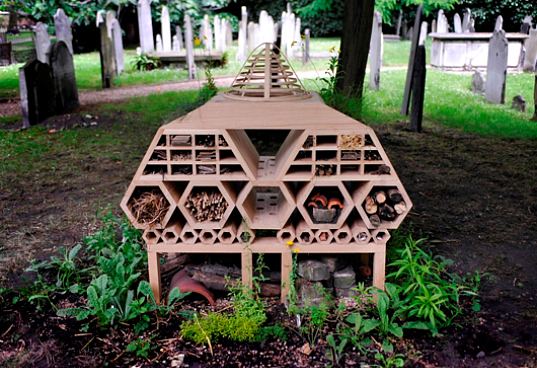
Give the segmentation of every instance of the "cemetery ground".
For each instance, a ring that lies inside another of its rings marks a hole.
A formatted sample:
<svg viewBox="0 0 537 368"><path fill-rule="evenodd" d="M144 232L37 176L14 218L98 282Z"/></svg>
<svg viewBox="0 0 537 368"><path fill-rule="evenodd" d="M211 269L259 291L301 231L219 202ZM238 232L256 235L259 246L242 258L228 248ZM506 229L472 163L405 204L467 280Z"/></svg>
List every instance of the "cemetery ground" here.
<svg viewBox="0 0 537 368"><path fill-rule="evenodd" d="M266 312L270 322L286 329L288 337L286 342L270 339L261 343L212 343L213 357L206 346L193 344L178 336L184 315L178 312L156 317L159 311L150 311L152 325L143 333L135 334L132 322L122 322L113 328L98 328L96 318L90 319L91 328L86 331L83 322L57 316L55 309L84 305L86 293L53 292L32 289L31 285L41 285L33 272L23 272L31 259L45 260L62 246L68 248L82 241L84 236L96 233L103 235L89 238L96 242L137 236L116 226L105 236L102 214L110 210L119 215L118 203L155 132L160 125L195 108L199 103L197 90L152 94L113 104L86 105L74 113L50 118L44 124L24 131L12 131L20 116L0 117L0 279L3 284L32 290L36 298L30 303L23 294L0 288L0 362L13 365L54 366L102 366L105 361L111 365L170 366L183 359L190 366L270 366L325 366L331 363L326 333L335 331L335 314L322 327L319 342L310 354L304 354L305 337L298 333L294 319L272 301L268 301ZM532 107L524 114L512 111L509 106L491 105L469 91L470 76L428 70L423 134L408 133L399 113L405 74L401 69L382 72L380 92L366 91L362 120L373 126L415 205L402 232L428 238L422 246L430 252L453 259L450 271L459 275L468 275L472 285L478 285L474 272L480 275L480 311L472 312L471 298L462 299L464 314L434 339L427 331L405 330L403 339L393 339L396 352L405 354L408 366L491 367L529 367L537 365L537 314L535 297L537 288L534 269L537 259L534 247L537 230L536 144L537 125L528 121L533 112ZM533 77L522 75L508 75L506 102L519 93L532 102ZM176 305L176 311L199 310L210 311L201 301L188 297ZM340 362L344 366L357 366L364 357L357 349L348 349ZM386 367L395 364L396 354L386 354L384 358L369 356L367 360ZM306 81L307 88L319 89L319 81ZM89 254L87 240L79 255L82 259ZM351 115L357 112L350 101L344 108ZM229 302L220 302L215 310L230 309ZM45 282L53 286L55 274L46 274ZM77 259L74 264L81 267L90 265Z"/></svg>

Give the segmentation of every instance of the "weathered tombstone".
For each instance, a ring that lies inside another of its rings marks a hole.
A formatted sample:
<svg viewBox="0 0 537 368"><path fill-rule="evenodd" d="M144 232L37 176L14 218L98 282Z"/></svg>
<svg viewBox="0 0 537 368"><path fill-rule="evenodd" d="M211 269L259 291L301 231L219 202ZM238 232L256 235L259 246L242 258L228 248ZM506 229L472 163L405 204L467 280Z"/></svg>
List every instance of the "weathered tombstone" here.
<svg viewBox="0 0 537 368"><path fill-rule="evenodd" d="M463 13L462 30L463 33L469 33L470 31L471 12L467 7Z"/></svg>
<svg viewBox="0 0 537 368"><path fill-rule="evenodd" d="M257 24L252 21L251 20L248 24L247 30L248 38L248 51L250 51L250 52L257 46L256 41L257 36L256 33L256 25Z"/></svg>
<svg viewBox="0 0 537 368"><path fill-rule="evenodd" d="M192 31L192 27L190 17L187 13L184 17L185 39L186 55L188 72L188 76L190 80L195 79L196 73L196 68L194 58L193 35Z"/></svg>
<svg viewBox="0 0 537 368"><path fill-rule="evenodd" d="M221 39L222 23L219 16L215 15L213 19L214 36L214 40L215 50L218 51L223 51L223 46L221 43Z"/></svg>
<svg viewBox="0 0 537 368"><path fill-rule="evenodd" d="M115 18L111 22L112 34L112 40L113 44L116 72L117 75L121 74L124 70L124 53L122 37L122 32L119 21Z"/></svg>
<svg viewBox="0 0 537 368"><path fill-rule="evenodd" d="M472 76L471 87L472 92L478 94L483 94L485 90L485 79L483 75L480 71L476 70Z"/></svg>
<svg viewBox="0 0 537 368"><path fill-rule="evenodd" d="M425 42L427 35L428 24L422 21L414 65L414 73L412 85L411 100L410 129L415 132L421 132L422 130L423 109L424 105L424 99L426 76L426 55Z"/></svg>
<svg viewBox="0 0 537 368"><path fill-rule="evenodd" d="M180 50L179 42L178 39L177 35L174 35L172 38L172 51L175 52L179 52Z"/></svg>
<svg viewBox="0 0 537 368"><path fill-rule="evenodd" d="M170 20L169 11L167 6L163 6L161 13L161 28L162 40L163 52L167 52L171 51L172 47L171 32Z"/></svg>
<svg viewBox="0 0 537 368"><path fill-rule="evenodd" d="M523 96L519 95L515 95L517 96L513 97L511 108L521 112L525 112L526 108L526 101Z"/></svg>
<svg viewBox="0 0 537 368"><path fill-rule="evenodd" d="M308 28L306 28L304 32L304 39L303 58L303 64L306 64L310 59L310 29Z"/></svg>
<svg viewBox="0 0 537 368"><path fill-rule="evenodd" d="M412 91L414 75L414 67L417 49L419 45L420 36L421 30L421 20L423 11L423 7L421 4L417 9L413 29L414 31L412 36L411 49L409 57L409 61L408 65L403 98L403 102L401 110L401 115L408 115L409 112L410 98Z"/></svg>
<svg viewBox="0 0 537 368"><path fill-rule="evenodd" d="M183 34L180 26L176 26L176 34L178 45L178 51L184 48L183 38Z"/></svg>
<svg viewBox="0 0 537 368"><path fill-rule="evenodd" d="M151 15L151 11L150 4L151 0L138 0L137 7L138 22L138 26L140 42L140 47L143 53L147 53L155 51L153 36L153 31Z"/></svg>
<svg viewBox="0 0 537 368"><path fill-rule="evenodd" d="M529 38L525 42L525 55L523 65L523 69L530 72L535 71L537 67L537 28L533 29L530 29L529 34Z"/></svg>
<svg viewBox="0 0 537 368"><path fill-rule="evenodd" d="M494 31L498 31L503 29L503 18L500 14L496 19L495 24Z"/></svg>
<svg viewBox="0 0 537 368"><path fill-rule="evenodd" d="M66 15L63 9L58 9L54 16L55 29L56 35L56 40L65 42L67 46L70 53L73 54L72 38L71 21Z"/></svg>
<svg viewBox="0 0 537 368"><path fill-rule="evenodd" d="M221 51L225 51L227 49L228 45L227 36L231 26L230 25L229 21L226 19L221 19L220 26L219 42L221 50Z"/></svg>
<svg viewBox="0 0 537 368"><path fill-rule="evenodd" d="M457 12L454 16L454 32L457 33L462 33L462 24L461 19L458 13Z"/></svg>
<svg viewBox="0 0 537 368"><path fill-rule="evenodd" d="M163 50L162 38L161 38L160 34L157 34L156 39L156 52L162 52Z"/></svg>
<svg viewBox="0 0 537 368"><path fill-rule="evenodd" d="M28 62L19 69L19 82L21 105L23 120L23 128L27 128L31 125L38 124L55 113L56 105L54 82L50 66L35 59Z"/></svg>
<svg viewBox="0 0 537 368"><path fill-rule="evenodd" d="M226 28L224 33L225 35L225 47L227 50L227 48L232 46L233 38L232 29L230 21L228 19L224 19L224 23Z"/></svg>
<svg viewBox="0 0 537 368"><path fill-rule="evenodd" d="M104 11L99 11L96 17L96 21L100 34L100 48L99 50L101 66L101 80L102 88L112 88L114 78L116 74L116 69L112 37L112 33L108 26L111 26L109 19L111 12L105 14Z"/></svg>
<svg viewBox="0 0 537 368"><path fill-rule="evenodd" d="M532 27L532 23L533 19L532 16L525 16L522 23L520 30L521 33L528 34L530 30Z"/></svg>
<svg viewBox="0 0 537 368"><path fill-rule="evenodd" d="M76 81L75 72L72 55L69 51L67 45L62 41L58 41L51 47L50 58L50 64L52 71L56 101L56 109L57 113L62 113L70 111L79 106L79 102Z"/></svg>
<svg viewBox="0 0 537 368"><path fill-rule="evenodd" d="M503 29L498 31L494 31L489 43L487 69L485 88L485 96L487 100L492 103L503 104L505 96L505 87L507 68L508 46L508 42Z"/></svg>
<svg viewBox="0 0 537 368"><path fill-rule="evenodd" d="M383 45L382 24L382 20L381 16L379 12L375 11L373 19L372 30L370 44L370 52L369 56L370 72L370 80L369 84L370 88L374 90L378 90L380 85L380 72L382 61L382 49Z"/></svg>
<svg viewBox="0 0 537 368"><path fill-rule="evenodd" d="M244 62L247 56L248 50L247 30L248 26L247 17L247 9L244 5L241 8L241 18L239 26L238 45L237 58L240 63Z"/></svg>
<svg viewBox="0 0 537 368"><path fill-rule="evenodd" d="M213 38L212 29L209 18L208 14L205 14L203 19L201 36L202 42L204 46L207 51L211 52L213 48Z"/></svg>
<svg viewBox="0 0 537 368"><path fill-rule="evenodd" d="M36 51L36 59L43 63L48 63L48 54L50 47L51 43L50 41L50 37L48 33L48 28L43 22L38 22L34 28L34 43Z"/></svg>
<svg viewBox="0 0 537 368"><path fill-rule="evenodd" d="M437 32L440 33L448 33L449 31L449 27L446 16L445 15L443 10L441 8L438 12L437 21Z"/></svg>
<svg viewBox="0 0 537 368"><path fill-rule="evenodd" d="M431 31L432 33L436 33L437 31L437 23L436 19L433 19L431 25Z"/></svg>
<svg viewBox="0 0 537 368"><path fill-rule="evenodd" d="M475 20L474 18L470 18L469 24L468 27L468 33L474 33L475 31Z"/></svg>

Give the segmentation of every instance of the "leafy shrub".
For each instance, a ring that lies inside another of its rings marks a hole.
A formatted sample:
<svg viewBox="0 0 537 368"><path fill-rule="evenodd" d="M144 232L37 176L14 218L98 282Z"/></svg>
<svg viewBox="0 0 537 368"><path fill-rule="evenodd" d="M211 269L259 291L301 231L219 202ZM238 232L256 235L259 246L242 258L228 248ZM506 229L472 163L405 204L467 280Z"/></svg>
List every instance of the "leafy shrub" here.
<svg viewBox="0 0 537 368"><path fill-rule="evenodd" d="M158 58L147 55L147 54L142 53L140 54L135 56L131 63L132 63L133 69L140 71L150 71L156 69L158 69L161 65L160 61Z"/></svg>

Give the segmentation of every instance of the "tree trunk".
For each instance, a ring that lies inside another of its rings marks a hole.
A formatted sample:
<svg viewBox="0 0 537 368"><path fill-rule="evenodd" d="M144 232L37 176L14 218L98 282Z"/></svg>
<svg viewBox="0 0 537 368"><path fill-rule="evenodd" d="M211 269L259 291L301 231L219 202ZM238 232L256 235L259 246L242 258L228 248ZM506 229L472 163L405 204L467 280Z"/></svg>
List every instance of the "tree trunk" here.
<svg viewBox="0 0 537 368"><path fill-rule="evenodd" d="M345 0L345 15L341 40L341 51L339 57L339 64L337 74L337 79L336 90L348 96L353 96L361 99L369 51L375 0Z"/></svg>
<svg viewBox="0 0 537 368"><path fill-rule="evenodd" d="M534 93L534 114L532 120L537 122L537 73L535 76Z"/></svg>

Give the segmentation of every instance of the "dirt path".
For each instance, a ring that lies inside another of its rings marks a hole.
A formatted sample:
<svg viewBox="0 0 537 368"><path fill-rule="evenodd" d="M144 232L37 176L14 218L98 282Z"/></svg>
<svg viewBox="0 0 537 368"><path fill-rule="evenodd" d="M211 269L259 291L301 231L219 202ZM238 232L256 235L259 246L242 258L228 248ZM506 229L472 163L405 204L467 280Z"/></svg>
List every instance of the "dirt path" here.
<svg viewBox="0 0 537 368"><path fill-rule="evenodd" d="M193 89L199 89L207 80L200 80L176 82L166 83L154 85L140 85L93 91L79 91L79 97L80 103L82 107L92 105L122 101L126 100L133 97L144 96L151 94ZM0 116L7 116L20 114L20 100L17 98L0 104ZM235 77L219 77L215 78L216 87L223 88L228 87L232 82ZM299 78L303 79L316 78L319 73L312 71L306 72L298 72Z"/></svg>

